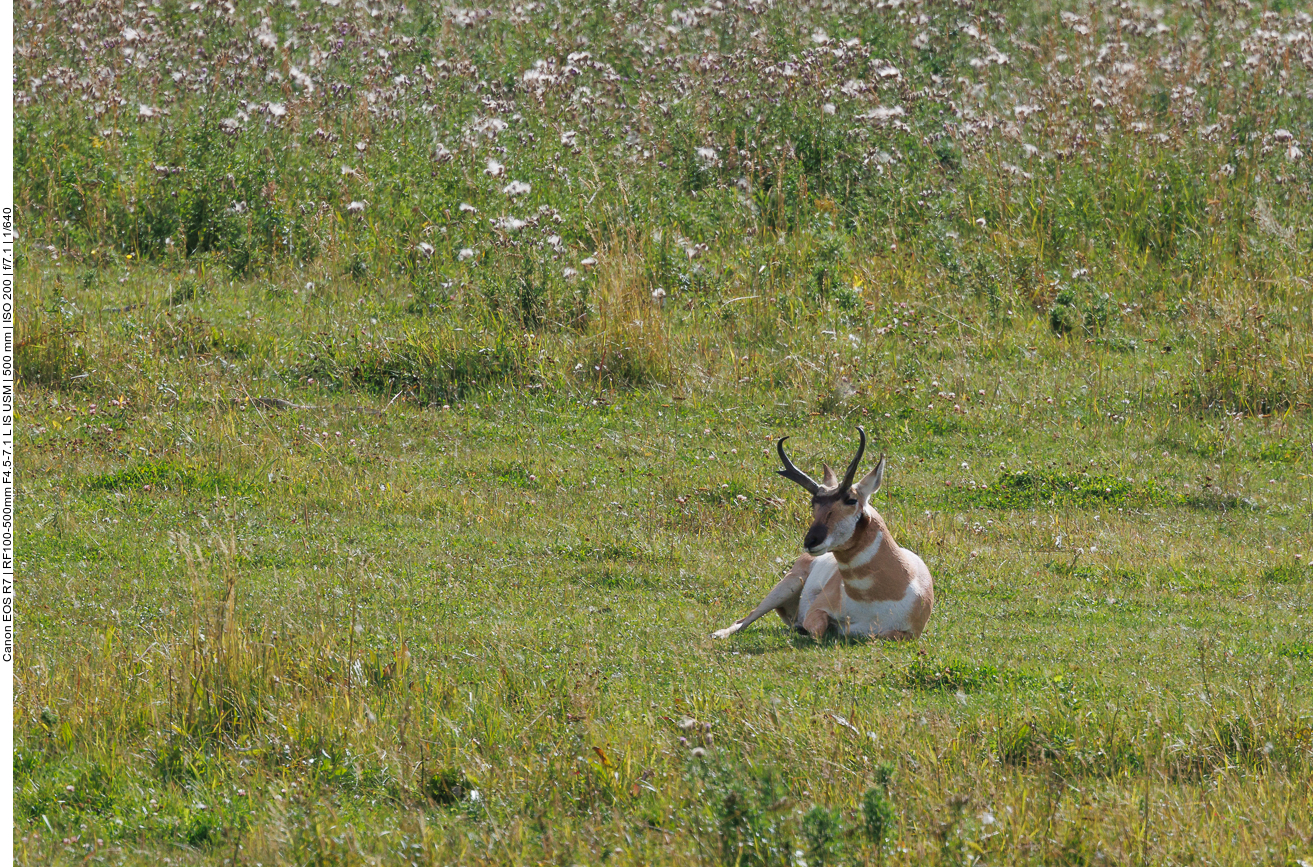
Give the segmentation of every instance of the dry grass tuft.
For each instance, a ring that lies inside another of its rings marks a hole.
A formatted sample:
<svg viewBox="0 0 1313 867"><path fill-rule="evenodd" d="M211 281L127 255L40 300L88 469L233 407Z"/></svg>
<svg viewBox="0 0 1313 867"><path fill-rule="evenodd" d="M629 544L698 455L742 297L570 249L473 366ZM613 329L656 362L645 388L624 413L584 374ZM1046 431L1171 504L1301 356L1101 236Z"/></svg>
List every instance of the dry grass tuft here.
<svg viewBox="0 0 1313 867"><path fill-rule="evenodd" d="M592 312L587 324L586 334L577 344L583 350L576 373L582 382L595 384L600 389L676 384L678 376L673 359L671 342L663 310L665 294L653 292L658 289L645 271L645 263L651 252L646 245L631 238L615 242L599 254L596 289L591 299Z"/></svg>

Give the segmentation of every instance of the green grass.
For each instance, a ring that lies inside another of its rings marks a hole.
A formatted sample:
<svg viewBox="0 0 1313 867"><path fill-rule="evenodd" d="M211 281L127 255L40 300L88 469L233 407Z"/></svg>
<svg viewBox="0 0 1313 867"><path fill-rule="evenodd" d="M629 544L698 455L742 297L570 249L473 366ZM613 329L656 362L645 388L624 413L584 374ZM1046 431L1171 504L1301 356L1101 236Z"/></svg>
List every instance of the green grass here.
<svg viewBox="0 0 1313 867"><path fill-rule="evenodd" d="M159 462L149 462L114 472L97 475L87 479L84 484L87 489L99 491L120 491L137 488L148 490L215 491L251 493L257 490L254 486L236 481L224 474L209 468L192 467L169 461Z"/></svg>
<svg viewBox="0 0 1313 867"><path fill-rule="evenodd" d="M16 662L14 825L19 863L320 864L1292 864L1313 860L1309 541L1313 538L1310 122L1306 24L1295 9L927 4L879 9L557 5L469 9L306 3L241 9L163 1L126 7L15 6L15 190L23 231L18 251L18 565L24 589ZM769 617L724 643L708 636L752 609L797 554L811 511L775 473L780 435L808 473L848 461L859 424L890 463L876 507L935 575L936 611L918 643L811 641Z"/></svg>

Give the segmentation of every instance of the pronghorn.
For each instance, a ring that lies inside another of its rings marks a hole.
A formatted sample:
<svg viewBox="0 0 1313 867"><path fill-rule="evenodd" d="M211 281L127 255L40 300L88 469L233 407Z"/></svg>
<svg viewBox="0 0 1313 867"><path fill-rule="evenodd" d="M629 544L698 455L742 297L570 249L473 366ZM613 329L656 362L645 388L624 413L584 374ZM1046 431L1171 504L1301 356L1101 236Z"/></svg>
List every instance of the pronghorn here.
<svg viewBox="0 0 1313 867"><path fill-rule="evenodd" d="M896 544L880 514L869 503L869 499L881 486L886 461L883 453L875 468L854 485L853 480L867 444L864 430L859 427L860 446L842 481L827 464L820 484L795 467L784 451L785 436L776 445L784 468L778 474L804 487L812 496L813 522L804 539L805 552L759 606L739 622L712 634L715 639L730 636L772 610L778 612L786 624L819 639L833 627L844 637L873 637L895 640L918 639L930 615L934 599L932 579L926 564L917 554Z"/></svg>

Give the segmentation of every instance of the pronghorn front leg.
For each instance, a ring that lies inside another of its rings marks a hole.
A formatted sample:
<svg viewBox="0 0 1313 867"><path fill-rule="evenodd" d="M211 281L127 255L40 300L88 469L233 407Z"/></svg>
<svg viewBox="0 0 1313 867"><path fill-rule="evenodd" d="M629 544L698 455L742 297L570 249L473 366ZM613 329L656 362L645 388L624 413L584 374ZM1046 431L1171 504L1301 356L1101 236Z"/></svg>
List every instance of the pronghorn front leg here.
<svg viewBox="0 0 1313 867"><path fill-rule="evenodd" d="M820 641L830 629L841 622L840 616L843 608L843 584L841 575L836 571L828 580L821 591L813 598L803 618L802 627L815 640Z"/></svg>
<svg viewBox="0 0 1313 867"><path fill-rule="evenodd" d="M802 628L811 636L813 640L820 641L830 629L835 620L830 613L819 606L813 606L808 612L803 621Z"/></svg>
<svg viewBox="0 0 1313 867"><path fill-rule="evenodd" d="M796 617L798 601L804 587L812 558L804 555L777 584L763 601L748 615L726 628L713 633L712 637L718 639L730 636L771 611L779 610L787 623L791 620L790 613Z"/></svg>

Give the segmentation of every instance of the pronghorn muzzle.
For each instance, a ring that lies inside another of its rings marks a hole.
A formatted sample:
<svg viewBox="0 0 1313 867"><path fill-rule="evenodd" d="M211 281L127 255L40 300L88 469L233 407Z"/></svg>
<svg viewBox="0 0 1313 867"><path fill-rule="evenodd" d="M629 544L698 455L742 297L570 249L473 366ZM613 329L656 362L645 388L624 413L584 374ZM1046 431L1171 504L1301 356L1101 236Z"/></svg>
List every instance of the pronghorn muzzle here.
<svg viewBox="0 0 1313 867"><path fill-rule="evenodd" d="M828 525L822 522L815 522L808 530L803 541L804 549L811 553L816 553L823 544L830 534L830 529Z"/></svg>

